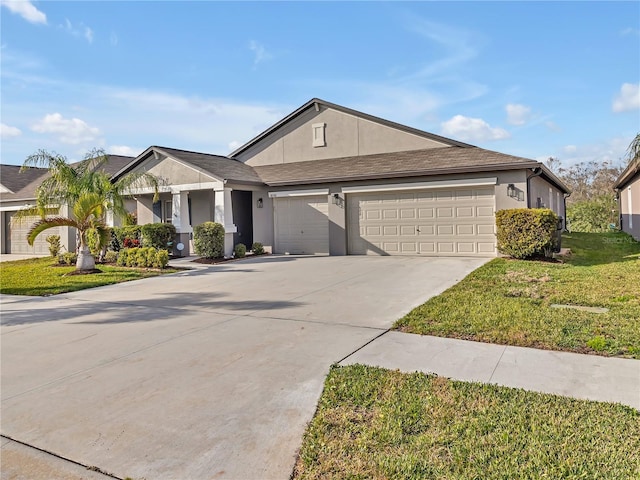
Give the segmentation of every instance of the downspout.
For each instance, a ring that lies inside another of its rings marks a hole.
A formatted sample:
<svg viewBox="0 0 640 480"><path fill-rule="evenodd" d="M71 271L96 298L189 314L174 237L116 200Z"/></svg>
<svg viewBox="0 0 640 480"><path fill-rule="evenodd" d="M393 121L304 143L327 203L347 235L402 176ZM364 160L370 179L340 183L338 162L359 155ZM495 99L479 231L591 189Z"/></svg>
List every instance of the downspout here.
<svg viewBox="0 0 640 480"><path fill-rule="evenodd" d="M615 193L615 197L617 201L619 216L618 220L619 220L618 226L618 230L621 231L623 227L622 222L622 210L621 206L620 189L616 188L614 188Z"/></svg>
<svg viewBox="0 0 640 480"><path fill-rule="evenodd" d="M527 176L526 180L527 196L527 208L532 208L531 205L530 179L534 177L540 176L543 172L542 168L541 167L537 167L533 169L533 173Z"/></svg>

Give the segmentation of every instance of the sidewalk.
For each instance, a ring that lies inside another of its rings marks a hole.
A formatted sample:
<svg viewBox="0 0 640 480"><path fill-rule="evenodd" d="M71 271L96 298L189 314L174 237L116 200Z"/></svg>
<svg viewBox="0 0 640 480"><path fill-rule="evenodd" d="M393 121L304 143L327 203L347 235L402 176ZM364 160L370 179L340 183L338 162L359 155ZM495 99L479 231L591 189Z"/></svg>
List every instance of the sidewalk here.
<svg viewBox="0 0 640 480"><path fill-rule="evenodd" d="M358 363L410 372L419 371L436 374L458 380L489 383L535 391L591 400L622 403L640 410L640 360L615 358L492 344L445 338L426 336L389 331L342 361L342 366Z"/></svg>

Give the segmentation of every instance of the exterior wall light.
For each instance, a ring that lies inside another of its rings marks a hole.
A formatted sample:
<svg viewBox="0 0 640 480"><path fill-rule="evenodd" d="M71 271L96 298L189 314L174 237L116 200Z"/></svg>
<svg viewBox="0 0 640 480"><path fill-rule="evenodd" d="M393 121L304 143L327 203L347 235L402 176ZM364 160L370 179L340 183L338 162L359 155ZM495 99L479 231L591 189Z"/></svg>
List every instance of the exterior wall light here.
<svg viewBox="0 0 640 480"><path fill-rule="evenodd" d="M336 193L332 195L332 203L340 207L343 207L344 204L344 200L342 199L338 193Z"/></svg>
<svg viewBox="0 0 640 480"><path fill-rule="evenodd" d="M516 197L517 195L517 193L514 184L508 184L507 189L507 195L512 198Z"/></svg>
<svg viewBox="0 0 640 480"><path fill-rule="evenodd" d="M257 203L257 208L263 208L263 198L258 198Z"/></svg>

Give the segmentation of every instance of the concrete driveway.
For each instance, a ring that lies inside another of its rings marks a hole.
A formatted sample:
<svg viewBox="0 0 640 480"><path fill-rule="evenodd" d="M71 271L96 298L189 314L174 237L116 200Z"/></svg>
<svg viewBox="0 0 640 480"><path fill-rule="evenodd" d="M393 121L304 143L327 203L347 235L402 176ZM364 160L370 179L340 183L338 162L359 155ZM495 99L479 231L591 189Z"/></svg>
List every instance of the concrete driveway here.
<svg viewBox="0 0 640 480"><path fill-rule="evenodd" d="M395 320L430 297L441 292L487 260L481 259L374 257L306 257L272 256L207 267L177 274L45 298L2 296L2 434L88 466L96 466L117 476L148 479L273 478L286 479L290 474L306 423L312 418L329 367L384 332Z"/></svg>

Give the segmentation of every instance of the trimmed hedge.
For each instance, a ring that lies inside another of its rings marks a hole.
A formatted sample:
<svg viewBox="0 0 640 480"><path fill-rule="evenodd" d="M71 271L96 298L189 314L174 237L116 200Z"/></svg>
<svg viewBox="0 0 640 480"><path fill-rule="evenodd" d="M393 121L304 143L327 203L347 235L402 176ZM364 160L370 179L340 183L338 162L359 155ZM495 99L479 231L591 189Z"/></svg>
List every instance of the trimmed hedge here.
<svg viewBox="0 0 640 480"><path fill-rule="evenodd" d="M197 255L209 258L219 258L224 256L224 240L225 232L224 228L221 224L213 222L206 222L202 224L194 227L194 249Z"/></svg>
<svg viewBox="0 0 640 480"><path fill-rule="evenodd" d="M138 248L123 248L118 254L116 263L120 266L147 268L164 268L167 266L169 259L169 255L166 249L158 249L151 247L140 247Z"/></svg>
<svg viewBox="0 0 640 480"><path fill-rule="evenodd" d="M551 256L555 243L555 234L559 217L549 209L508 209L496 211L497 240L499 252L517 259L523 259L541 255Z"/></svg>
<svg viewBox="0 0 640 480"><path fill-rule="evenodd" d="M150 223L144 225L141 227L142 241L142 245L146 247L152 247L159 249L170 250L171 247L168 246L169 242L173 242L177 230L173 224L163 223Z"/></svg>

